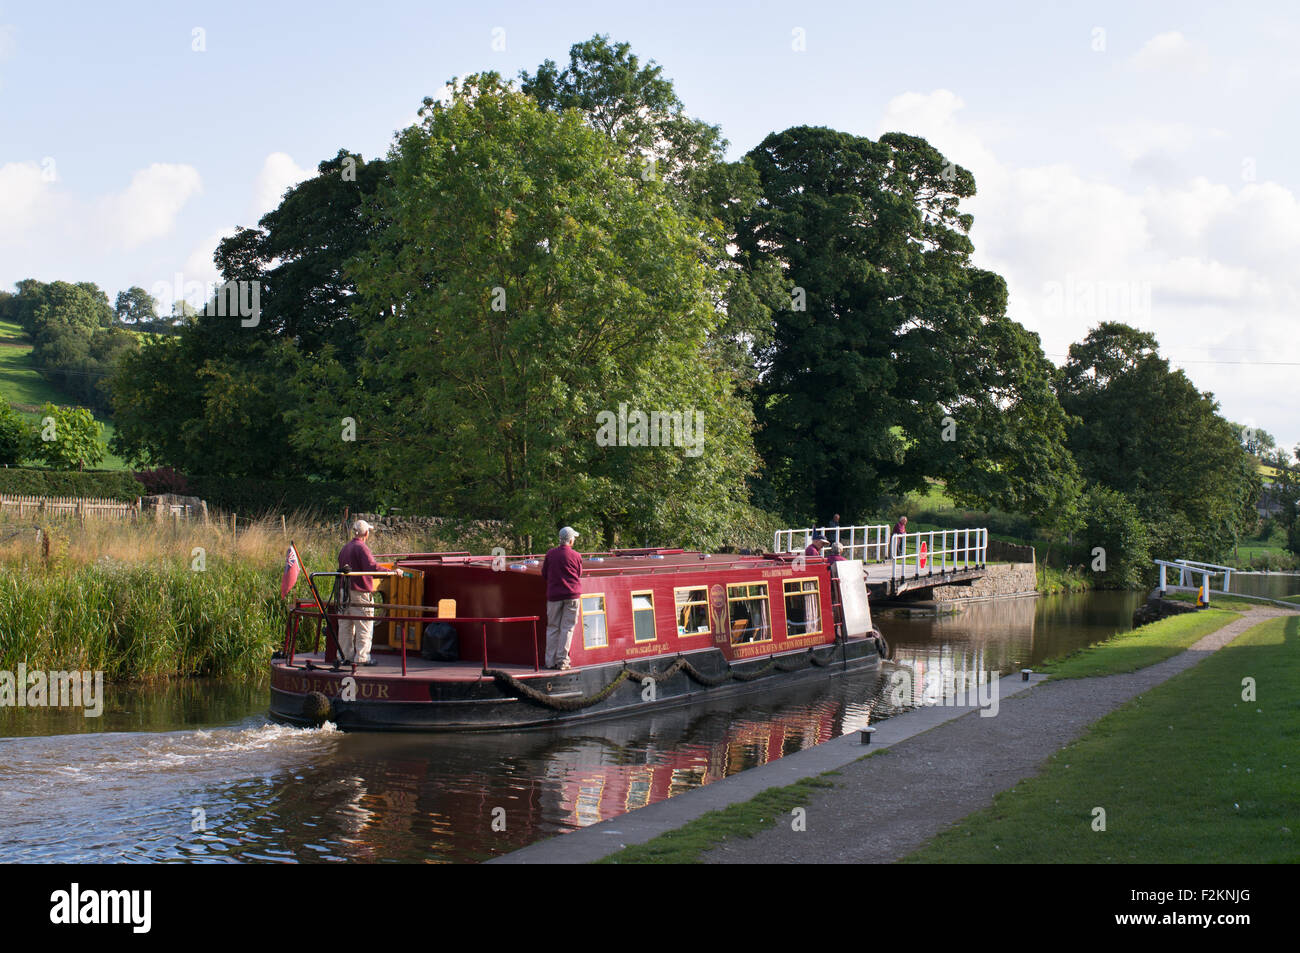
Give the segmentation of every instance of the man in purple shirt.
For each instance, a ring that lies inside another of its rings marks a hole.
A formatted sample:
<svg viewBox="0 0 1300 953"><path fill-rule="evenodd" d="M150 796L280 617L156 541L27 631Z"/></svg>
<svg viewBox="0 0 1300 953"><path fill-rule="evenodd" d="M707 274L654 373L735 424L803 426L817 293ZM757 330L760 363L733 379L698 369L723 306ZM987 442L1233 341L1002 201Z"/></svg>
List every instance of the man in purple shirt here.
<svg viewBox="0 0 1300 953"><path fill-rule="evenodd" d="M819 533L811 541L805 550L805 556L820 556L825 546L828 545L828 540Z"/></svg>
<svg viewBox="0 0 1300 953"><path fill-rule="evenodd" d="M547 610L546 667L565 671L570 668L569 652L578 614L581 592L582 558L573 548L573 542L578 536L576 531L566 525L559 533L560 544L547 552L540 571L546 587Z"/></svg>
<svg viewBox="0 0 1300 953"><path fill-rule="evenodd" d="M359 665L375 665L370 656L374 623L371 618L361 619L340 619L338 640L340 652L345 659ZM343 547L338 556L339 572L383 571L365 543L373 527L365 520L358 520L352 525L353 539ZM344 577L348 599L343 608L344 614L373 617L374 581L370 575Z"/></svg>

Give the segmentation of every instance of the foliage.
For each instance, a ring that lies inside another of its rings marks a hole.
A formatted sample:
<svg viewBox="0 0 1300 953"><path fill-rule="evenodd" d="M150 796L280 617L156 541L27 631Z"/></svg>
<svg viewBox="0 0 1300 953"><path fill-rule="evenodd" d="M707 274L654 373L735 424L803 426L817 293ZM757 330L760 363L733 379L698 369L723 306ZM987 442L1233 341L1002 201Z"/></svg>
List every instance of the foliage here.
<svg viewBox="0 0 1300 953"><path fill-rule="evenodd" d="M385 319L367 333L366 392L379 395L386 409L360 414L351 465L427 511L509 516L519 537L550 538L558 521L582 525L593 543L621 539L707 543L721 531L753 465L748 414L705 345L717 321L712 249L665 196L663 183L630 175L620 149L569 111L556 116L488 74L464 80L447 106L426 101L422 125L404 130L388 161L392 185L382 189L374 214L390 224L355 264L358 287L367 304ZM603 413L616 414L634 411L680 413L685 424L703 421L703 431L675 446L604 445L599 436ZM319 403L298 413L300 450L340 453L337 421L350 408Z"/></svg>
<svg viewBox="0 0 1300 953"><path fill-rule="evenodd" d="M183 495L190 495L190 487L184 476L178 473L170 467L161 467L151 470L145 470L134 473L134 478L143 486L146 493L150 495L170 494Z"/></svg>
<svg viewBox="0 0 1300 953"><path fill-rule="evenodd" d="M1084 523L1078 537L1083 543L1083 563L1094 575L1096 588L1130 589L1139 587L1151 570L1151 555L1147 528L1136 507L1120 493L1105 486L1094 484L1089 487L1082 502ZM1098 548L1104 561L1097 559Z"/></svg>
<svg viewBox="0 0 1300 953"><path fill-rule="evenodd" d="M1260 483L1254 460L1242 449L1237 430L1220 415L1212 395L1199 392L1180 370L1171 370L1168 361L1157 356L1155 337L1122 324L1104 322L1079 344L1071 345L1069 359L1057 376L1061 405L1078 420L1070 430L1069 446L1085 479L1120 492L1133 503L1149 526L1152 556L1218 561L1254 526Z"/></svg>
<svg viewBox="0 0 1300 953"><path fill-rule="evenodd" d="M31 666L55 669L103 671L108 680L196 675L263 677L272 646L283 634L285 609L274 587L271 571L212 558L205 572L196 572L180 561L167 566L94 565L69 571L15 572L0 569L0 648L0 667L11 669L23 659Z"/></svg>
<svg viewBox="0 0 1300 953"><path fill-rule="evenodd" d="M385 179L385 165L341 149L335 158L319 163L318 174L289 190L278 207L262 217L256 229L244 228L220 243L214 257L225 281L258 282L260 311L255 319L202 312L185 319L170 338L151 341L137 354L125 358L112 382L116 433L114 451L139 464L167 464L185 472L261 478L342 473L334 453L311 458L289 455L290 426L285 414L311 379L318 353L327 351L349 377L359 355L361 321L354 286L343 264L369 241L378 225L361 214L362 201Z"/></svg>
<svg viewBox="0 0 1300 953"><path fill-rule="evenodd" d="M357 487L334 481L240 477L217 475L187 475L186 480L190 494L202 498L212 507L249 516L289 513L294 511L340 513L346 506L354 512L369 511L375 503L374 489L365 486Z"/></svg>
<svg viewBox="0 0 1300 953"><path fill-rule="evenodd" d="M877 141L823 128L797 127L768 136L749 156L760 174L764 198L740 227L737 242L745 268L776 261L784 271L787 300L775 316L773 341L757 357L762 376L755 395L759 449L767 466L761 500L784 511L844 514L852 522L882 494L922 490L927 477L946 477L950 493L966 505L997 506L1070 521L1079 487L1073 463L1063 448L1066 420L1049 386L1051 370L1034 335L1005 317L1006 287L1001 277L971 266L970 215L960 212L959 200L975 195L974 178L920 138L890 133Z"/></svg>
<svg viewBox="0 0 1300 953"><path fill-rule="evenodd" d="M41 408L42 417L38 429L39 438L34 445L35 455L53 469L84 469L87 465L94 466L104 460L105 448L102 437L103 427L86 408L60 407L47 403Z"/></svg>
<svg viewBox="0 0 1300 953"><path fill-rule="evenodd" d="M133 501L145 492L143 486L126 471L65 471L10 467L0 469L0 492L10 495L67 496Z"/></svg>
<svg viewBox="0 0 1300 953"><path fill-rule="evenodd" d="M153 330L158 320L157 309L157 301L144 289L136 285L118 293L114 308L116 320L121 324L141 329Z"/></svg>
<svg viewBox="0 0 1300 953"><path fill-rule="evenodd" d="M138 337L129 331L115 325L115 315L105 293L92 283L84 282L74 284L61 281L46 284L32 279L18 282L18 294L10 297L4 305L6 315L20 325L33 340L30 363L44 377L70 397L98 411L106 410L110 404L102 383L110 374L120 356L138 346Z"/></svg>
<svg viewBox="0 0 1300 953"><path fill-rule="evenodd" d="M613 141L627 158L629 176L654 179L665 185L664 194L684 216L698 220L701 237L708 243L723 283L716 293L721 319L710 332L709 348L719 365L730 368L736 387L747 392L759 379L754 349L765 347L771 336L771 314L787 296L776 262L757 262L745 267L729 256L740 220L752 211L760 196L759 180L751 161L725 162L726 142L718 127L687 116L672 84L653 60L643 66L626 43L611 44L606 36L597 36L571 47L568 67L563 70L547 59L532 76L521 70L522 91L547 112L575 111L592 128Z"/></svg>
<svg viewBox="0 0 1300 953"><path fill-rule="evenodd" d="M33 444L33 435L30 427L17 412L13 410L5 398L0 395L0 465L13 466L21 462L30 454Z"/></svg>
<svg viewBox="0 0 1300 953"><path fill-rule="evenodd" d="M1281 528L1285 536L1287 549L1293 554L1300 555L1300 473L1293 469L1285 451L1276 451L1265 457L1265 462L1276 470L1276 474L1266 491L1265 497L1281 507L1272 522Z"/></svg>

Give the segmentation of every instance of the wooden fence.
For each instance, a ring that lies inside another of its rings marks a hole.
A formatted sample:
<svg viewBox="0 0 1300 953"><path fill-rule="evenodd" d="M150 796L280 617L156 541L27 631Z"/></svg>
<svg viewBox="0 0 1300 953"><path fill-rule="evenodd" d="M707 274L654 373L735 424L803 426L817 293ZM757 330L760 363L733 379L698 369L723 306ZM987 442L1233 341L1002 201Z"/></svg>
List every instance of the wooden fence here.
<svg viewBox="0 0 1300 953"><path fill-rule="evenodd" d="M50 517L137 519L141 511L140 501L130 502L109 499L70 497L53 497L0 494L0 514L20 519Z"/></svg>
<svg viewBox="0 0 1300 953"><path fill-rule="evenodd" d="M20 520L59 517L75 518L83 520L89 518L127 520L138 520L142 514L160 518L188 519L197 518L206 521L208 517L206 503L201 501L198 505L173 503L157 498L137 498L134 502L100 498L60 497L0 494L0 517Z"/></svg>

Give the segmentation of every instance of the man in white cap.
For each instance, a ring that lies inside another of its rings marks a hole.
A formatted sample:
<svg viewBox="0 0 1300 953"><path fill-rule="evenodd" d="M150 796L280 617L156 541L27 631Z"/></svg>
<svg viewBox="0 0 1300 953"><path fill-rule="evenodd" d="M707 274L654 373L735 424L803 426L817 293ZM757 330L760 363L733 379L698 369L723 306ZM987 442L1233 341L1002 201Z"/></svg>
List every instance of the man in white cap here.
<svg viewBox="0 0 1300 953"><path fill-rule="evenodd" d="M578 615L581 592L582 558L572 547L579 534L566 525L559 532L560 545L548 550L542 565L541 574L546 587L547 611L546 664L551 669L566 670L570 668L569 650Z"/></svg>
<svg viewBox="0 0 1300 953"><path fill-rule="evenodd" d="M358 665L375 665L370 655L374 622L370 619L338 619L338 639L340 652L345 659ZM368 522L358 519L352 525L353 539L342 548L338 558L339 572L383 571L366 544L372 528ZM373 616L374 583L372 575L344 576L348 601L341 610L348 615Z"/></svg>

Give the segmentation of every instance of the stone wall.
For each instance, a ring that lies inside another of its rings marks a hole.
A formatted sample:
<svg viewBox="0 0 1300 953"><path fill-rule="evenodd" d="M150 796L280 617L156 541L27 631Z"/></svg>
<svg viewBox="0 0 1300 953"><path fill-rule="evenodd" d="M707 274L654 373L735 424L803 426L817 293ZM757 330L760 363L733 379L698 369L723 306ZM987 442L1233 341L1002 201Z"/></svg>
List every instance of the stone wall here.
<svg viewBox="0 0 1300 953"><path fill-rule="evenodd" d="M936 586L931 591L930 599L940 602L1028 593L1036 590L1036 575L1033 563L1015 563L989 566L985 575L969 584Z"/></svg>

